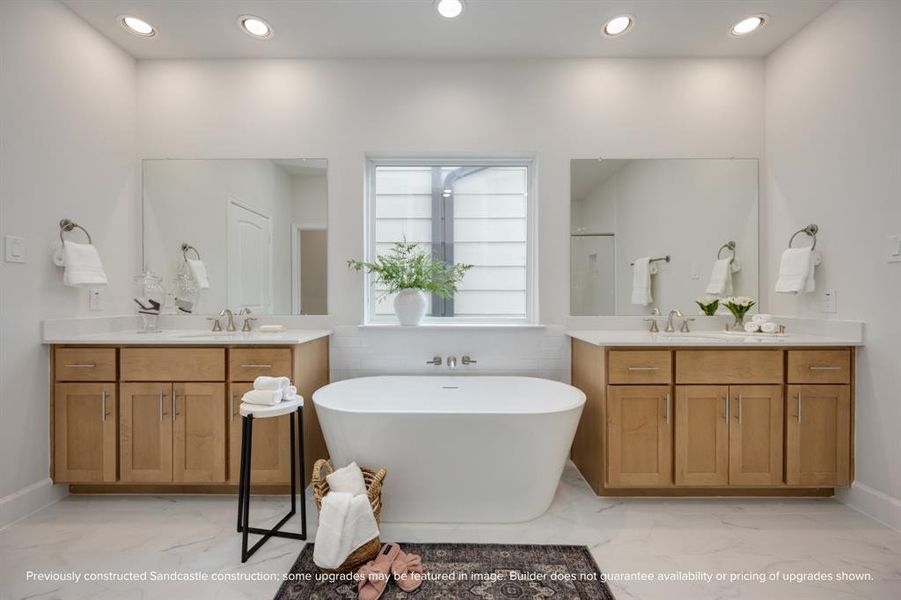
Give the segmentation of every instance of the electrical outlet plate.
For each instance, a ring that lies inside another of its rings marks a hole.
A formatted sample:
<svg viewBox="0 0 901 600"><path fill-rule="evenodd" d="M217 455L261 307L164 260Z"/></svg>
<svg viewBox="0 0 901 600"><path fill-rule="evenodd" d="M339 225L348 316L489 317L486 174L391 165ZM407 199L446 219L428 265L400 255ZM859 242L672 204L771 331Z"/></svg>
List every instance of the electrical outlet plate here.
<svg viewBox="0 0 901 600"><path fill-rule="evenodd" d="M888 254L887 261L890 263L901 263L901 234L897 234L888 236Z"/></svg>
<svg viewBox="0 0 901 600"><path fill-rule="evenodd" d="M104 299L103 296L104 289L96 287L89 289L89 309L93 311L98 311L103 310Z"/></svg>
<svg viewBox="0 0 901 600"><path fill-rule="evenodd" d="M836 295L836 291L833 289L825 289L822 294L822 313L837 313Z"/></svg>

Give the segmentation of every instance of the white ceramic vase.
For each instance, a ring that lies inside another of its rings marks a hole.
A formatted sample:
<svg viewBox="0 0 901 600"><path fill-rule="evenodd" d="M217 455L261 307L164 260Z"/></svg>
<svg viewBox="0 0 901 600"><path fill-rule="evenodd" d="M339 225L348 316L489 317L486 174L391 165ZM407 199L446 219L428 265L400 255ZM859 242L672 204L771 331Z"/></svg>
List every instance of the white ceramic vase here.
<svg viewBox="0 0 901 600"><path fill-rule="evenodd" d="M422 290L418 289L407 288L400 290L394 300L394 309L399 321L402 326L418 326L427 312L428 297Z"/></svg>

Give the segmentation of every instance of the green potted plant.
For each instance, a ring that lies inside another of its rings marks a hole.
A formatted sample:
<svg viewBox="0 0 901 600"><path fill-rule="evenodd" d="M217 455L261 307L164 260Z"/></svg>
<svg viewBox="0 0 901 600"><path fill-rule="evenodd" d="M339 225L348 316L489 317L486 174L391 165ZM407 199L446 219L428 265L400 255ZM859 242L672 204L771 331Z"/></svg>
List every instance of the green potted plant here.
<svg viewBox="0 0 901 600"><path fill-rule="evenodd" d="M735 319L733 329L737 331L744 331L744 318L751 308L756 305L756 301L750 297L742 296L725 298L723 302L727 309L731 312Z"/></svg>
<svg viewBox="0 0 901 600"><path fill-rule="evenodd" d="M364 271L375 276L375 282L386 287L386 294L397 294L394 300L394 308L400 324L406 326L414 326L419 324L427 312L428 294L434 294L442 298L450 297L456 292L458 285L472 265L459 263L451 265L432 258L416 244L404 241L395 243L388 253L377 257L375 261L367 262L354 259L348 260L348 268L357 271Z"/></svg>
<svg viewBox="0 0 901 600"><path fill-rule="evenodd" d="M695 301L705 316L711 316L715 315L718 309L720 299L715 296L707 296L698 297Z"/></svg>

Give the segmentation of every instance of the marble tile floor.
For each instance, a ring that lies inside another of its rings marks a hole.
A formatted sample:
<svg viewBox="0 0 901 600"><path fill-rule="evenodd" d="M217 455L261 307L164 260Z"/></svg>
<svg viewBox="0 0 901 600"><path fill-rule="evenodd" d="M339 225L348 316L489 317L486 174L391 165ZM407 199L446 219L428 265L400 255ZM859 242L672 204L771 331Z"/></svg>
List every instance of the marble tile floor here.
<svg viewBox="0 0 901 600"><path fill-rule="evenodd" d="M831 499L603 499L595 497L571 464L566 470L549 512L526 524L476 525L383 524L382 538L402 541L563 544L588 544L602 571L608 574L669 574L724 573L726 581L614 581L609 584L619 600L754 598L803 600L901 599L901 535ZM230 496L103 497L72 496L0 531L0 600L31 599L271 599L280 584L276 578L287 572L302 547L300 542L273 538L244 566L239 561L239 538L235 530L235 499ZM27 581L26 572L146 572L148 581L120 582L91 582ZM849 573L870 578L865 582L813 581L800 583L783 580L783 574ZM273 523L285 509L285 498L254 498L252 516ZM201 573L220 581L149 581L153 573ZM311 531L315 532L315 512L310 501ZM760 577L777 581L758 582Z"/></svg>

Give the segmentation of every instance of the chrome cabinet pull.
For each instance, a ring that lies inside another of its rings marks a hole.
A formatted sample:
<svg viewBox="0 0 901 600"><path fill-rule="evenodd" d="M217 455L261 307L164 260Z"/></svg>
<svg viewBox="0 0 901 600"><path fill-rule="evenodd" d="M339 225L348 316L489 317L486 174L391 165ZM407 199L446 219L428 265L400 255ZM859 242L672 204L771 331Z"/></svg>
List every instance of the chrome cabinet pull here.
<svg viewBox="0 0 901 600"><path fill-rule="evenodd" d="M177 411L177 401L178 395L174 393L172 399L172 421L174 422L176 421Z"/></svg>
<svg viewBox="0 0 901 600"><path fill-rule="evenodd" d="M164 399L165 395L163 391L164 390L160 390L159 395L159 420L162 422L164 419Z"/></svg>
<svg viewBox="0 0 901 600"><path fill-rule="evenodd" d="M800 390L797 395L797 422L801 424L802 406L802 398Z"/></svg>
<svg viewBox="0 0 901 600"><path fill-rule="evenodd" d="M241 368L259 369L262 368L272 368L272 364L240 364Z"/></svg>
<svg viewBox="0 0 901 600"><path fill-rule="evenodd" d="M810 365L808 368L813 371L835 371L843 369L841 366L823 365L818 366L816 365Z"/></svg>
<svg viewBox="0 0 901 600"><path fill-rule="evenodd" d="M738 394L738 410L737 419L739 424L743 423L742 422L742 410L743 398L742 394Z"/></svg>
<svg viewBox="0 0 901 600"><path fill-rule="evenodd" d="M101 401L102 417L102 421L105 422L107 415L107 393L104 389L101 393Z"/></svg>
<svg viewBox="0 0 901 600"><path fill-rule="evenodd" d="M92 368L96 368L96 364L65 364L64 367L67 368L83 369Z"/></svg>
<svg viewBox="0 0 901 600"><path fill-rule="evenodd" d="M229 398L229 407L230 421L233 421L235 416L234 411L234 392L231 392Z"/></svg>
<svg viewBox="0 0 901 600"><path fill-rule="evenodd" d="M628 367L629 372L630 371L656 371L660 369L659 367Z"/></svg>
<svg viewBox="0 0 901 600"><path fill-rule="evenodd" d="M723 398L724 416L724 422L728 424L729 420L729 402L730 400L728 392Z"/></svg>
<svg viewBox="0 0 901 600"><path fill-rule="evenodd" d="M670 424L671 401L671 394L667 392L666 397L665 414L666 424Z"/></svg>

